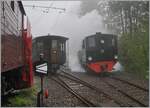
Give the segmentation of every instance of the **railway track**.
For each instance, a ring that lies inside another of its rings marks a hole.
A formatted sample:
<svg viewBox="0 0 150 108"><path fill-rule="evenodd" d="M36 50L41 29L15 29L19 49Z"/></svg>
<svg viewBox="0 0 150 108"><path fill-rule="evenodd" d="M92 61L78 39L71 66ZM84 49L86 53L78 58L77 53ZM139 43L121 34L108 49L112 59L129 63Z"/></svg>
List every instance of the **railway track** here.
<svg viewBox="0 0 150 108"><path fill-rule="evenodd" d="M97 93L102 94L107 98L110 100L114 100L112 101L119 106L124 106L122 102L118 100L113 97L112 97L106 93L104 92L106 91L101 90L101 89L94 86L78 78L71 74L61 70L61 73L60 71L59 76L67 78L81 84L97 92ZM100 105L103 106L102 102Z"/></svg>
<svg viewBox="0 0 150 108"><path fill-rule="evenodd" d="M70 87L68 85L64 80L63 82L63 79L58 76L54 76L56 77L51 77L51 79L58 83L60 85L64 88L69 92L72 94L81 101L88 107L95 107L98 105L96 105L85 98L76 92Z"/></svg>
<svg viewBox="0 0 150 108"><path fill-rule="evenodd" d="M129 98L137 103L142 107L146 107L149 106L145 104L140 101L134 97L133 97L129 94L118 87L117 87L114 85L105 80L103 80L103 82L115 89L117 91L121 93L125 96Z"/></svg>
<svg viewBox="0 0 150 108"><path fill-rule="evenodd" d="M138 98L132 94L130 93L134 93L135 95L136 91L139 95L140 93L137 92L141 92L146 95L147 93L147 96L149 91L148 88L143 87L139 85L135 84L134 83L120 78L113 76L109 77L109 79L113 81L110 82L114 82L114 81L118 83L122 83L119 85L122 85L123 86L124 84L124 88L134 88L129 90L134 92L129 93L131 92L127 91L126 92L123 88L115 86L118 85L120 84L114 84L111 83L107 80L102 80L110 86L117 90L124 95L136 102L141 106L147 107L148 105L148 101L147 103L145 102L140 98Z"/></svg>
<svg viewBox="0 0 150 108"><path fill-rule="evenodd" d="M149 88L145 88L140 86L128 81L118 78L114 76L109 76L111 77L107 77L108 81L106 80L102 80L106 85L110 86L114 90L118 92L123 96L127 98L133 102L133 105L130 102L129 106L133 106L139 105L139 106L143 107L147 107L148 105L146 101L144 103L143 99L141 102L141 99L134 97L132 94L128 93L129 92L122 89L123 88L116 87L116 85L109 82L110 78L111 80L115 80L116 82L120 82L119 81L124 84L128 84L128 85L136 88L136 90L139 89L139 90L143 90L143 92L147 92L147 94L149 90L147 89ZM66 71L63 67L61 73L61 75L64 77L66 77L77 82L82 83L82 84L87 86L92 89L100 93L106 94L104 95L115 101L115 103L116 103L121 106L124 106L124 104L121 104L123 103L109 94L105 92L105 91L98 88L97 87L90 84L82 80L67 72ZM135 105L134 104L135 102L137 104ZM127 85L126 87L128 87Z"/></svg>
<svg viewBox="0 0 150 108"><path fill-rule="evenodd" d="M149 92L149 89L147 88L145 88L136 84L132 83L128 81L124 80L123 79L112 76L112 77L109 78L113 79L117 81L120 81L124 83L126 83L137 88L142 90L146 92Z"/></svg>

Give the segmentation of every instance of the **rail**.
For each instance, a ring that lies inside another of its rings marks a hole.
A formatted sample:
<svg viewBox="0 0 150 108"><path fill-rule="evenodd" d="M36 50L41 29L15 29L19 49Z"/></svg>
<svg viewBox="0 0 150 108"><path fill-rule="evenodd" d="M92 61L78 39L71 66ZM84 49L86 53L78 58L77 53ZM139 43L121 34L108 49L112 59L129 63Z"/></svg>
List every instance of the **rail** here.
<svg viewBox="0 0 150 108"><path fill-rule="evenodd" d="M96 92L104 94L107 98L114 101L114 102L120 106L123 106L121 101L117 100L109 95L99 88L96 87L80 79L75 76L68 73L62 70L61 71L59 74L60 76L68 78L71 80L73 80L84 85L89 88L96 91ZM60 74L62 73L66 74L64 75ZM68 75L68 76L67 77L67 75Z"/></svg>
<svg viewBox="0 0 150 108"><path fill-rule="evenodd" d="M71 88L58 76L56 77L55 75L55 78L53 77L50 78L53 80L63 87L72 94L84 103L86 106L91 107L96 107L96 105L85 98L81 96L81 95L76 92Z"/></svg>
<svg viewBox="0 0 150 108"><path fill-rule="evenodd" d="M84 81L69 73L64 70L64 69L63 67L60 73L62 73L65 75L59 74L62 76L70 79L87 86L88 87L95 90L100 93L102 93L106 96L113 100L114 100L114 102L121 106L121 102L112 97L111 96L100 89ZM113 88L117 91L119 92L133 101L139 104L141 106L146 107L149 106L145 104L140 101L134 97L130 96L129 94L117 87L112 84L111 84L106 81L103 82L105 83ZM130 85L140 89L144 91L148 92L148 89L135 84L128 81L123 80L119 78L114 77L110 76L112 77L108 77L115 80L118 80L124 83L126 83Z"/></svg>
<svg viewBox="0 0 150 108"><path fill-rule="evenodd" d="M144 91L148 92L149 90L150 89L146 88L143 87L130 82L116 77L109 77L115 80L118 80L124 83L126 83L130 85L143 90Z"/></svg>
<svg viewBox="0 0 150 108"><path fill-rule="evenodd" d="M115 86L111 84L106 81L103 80L103 82L104 82L108 85L115 89L119 92L126 96L132 100L136 102L142 106L142 107L146 107L148 106L144 104L135 98L131 96L122 90L117 87L115 87Z"/></svg>

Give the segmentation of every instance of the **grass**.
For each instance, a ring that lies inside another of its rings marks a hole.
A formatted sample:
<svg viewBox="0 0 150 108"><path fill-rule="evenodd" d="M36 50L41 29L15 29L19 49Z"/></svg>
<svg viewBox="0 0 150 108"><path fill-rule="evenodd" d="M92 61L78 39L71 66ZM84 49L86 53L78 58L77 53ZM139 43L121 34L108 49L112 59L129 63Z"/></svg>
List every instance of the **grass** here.
<svg viewBox="0 0 150 108"><path fill-rule="evenodd" d="M9 103L11 103L7 106L17 107L15 106L19 107L26 106L31 106L32 104L31 99L25 98L27 97L20 96L16 96L16 97L9 100Z"/></svg>
<svg viewBox="0 0 150 108"><path fill-rule="evenodd" d="M14 96L9 98L8 100L8 104L6 104L6 106L11 107L27 107L28 105L28 107L32 106L36 106L36 97L37 91L36 86L34 86L31 88L22 90Z"/></svg>
<svg viewBox="0 0 150 108"><path fill-rule="evenodd" d="M5 105L3 106L8 107L36 107L37 101L37 93L39 92L40 88L40 82L38 78L35 78L35 84L30 88L25 89L21 90L14 95L8 98L8 99Z"/></svg>

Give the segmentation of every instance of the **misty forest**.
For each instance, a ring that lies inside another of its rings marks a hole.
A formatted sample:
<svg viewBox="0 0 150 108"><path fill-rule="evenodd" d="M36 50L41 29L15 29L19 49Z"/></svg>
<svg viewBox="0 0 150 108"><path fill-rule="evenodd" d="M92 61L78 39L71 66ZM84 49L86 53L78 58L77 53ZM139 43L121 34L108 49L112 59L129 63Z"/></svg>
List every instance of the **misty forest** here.
<svg viewBox="0 0 150 108"><path fill-rule="evenodd" d="M83 1L82 4L81 8L80 17L84 16L86 14L91 11L95 9L98 10L99 14L103 16L103 20L104 24L107 28L108 29L119 35L118 42L119 55L119 59L120 63L124 66L125 71L133 73L143 77L147 77L148 79L149 67L149 2L147 1L103 1L96 0L90 2L92 3L88 3L91 1Z"/></svg>

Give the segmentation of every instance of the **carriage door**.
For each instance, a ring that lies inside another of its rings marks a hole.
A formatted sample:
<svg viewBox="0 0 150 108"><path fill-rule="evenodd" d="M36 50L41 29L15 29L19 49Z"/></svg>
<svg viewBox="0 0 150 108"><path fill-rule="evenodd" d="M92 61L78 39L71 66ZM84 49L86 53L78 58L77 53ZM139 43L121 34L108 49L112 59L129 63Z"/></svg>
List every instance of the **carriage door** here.
<svg viewBox="0 0 150 108"><path fill-rule="evenodd" d="M56 40L52 40L52 44L51 53L51 62L52 64L56 64L57 62L57 56L58 54L57 49L57 45L58 41Z"/></svg>

